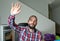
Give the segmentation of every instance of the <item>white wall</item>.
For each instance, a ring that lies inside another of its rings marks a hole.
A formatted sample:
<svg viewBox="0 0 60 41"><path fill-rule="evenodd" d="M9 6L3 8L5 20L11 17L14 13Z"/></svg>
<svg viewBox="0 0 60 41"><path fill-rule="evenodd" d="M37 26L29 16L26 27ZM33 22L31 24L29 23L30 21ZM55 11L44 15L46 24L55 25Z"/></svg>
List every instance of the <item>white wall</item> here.
<svg viewBox="0 0 60 41"><path fill-rule="evenodd" d="M49 17L48 10L48 4L54 1L55 0L18 0L20 1L27 5L28 6L32 8L43 15L48 18Z"/></svg>
<svg viewBox="0 0 60 41"><path fill-rule="evenodd" d="M16 16L16 22L17 24L23 22L27 22L28 19L30 15L36 15L38 18L38 24L36 28L44 33L51 33L55 34L55 23L47 18L43 16L39 13L27 6L22 3L21 2L22 6L21 10L22 8L22 10L20 14ZM0 2L1 6L0 8L1 10L1 24L7 24L7 21L8 17L10 14L11 3L14 2L18 1L16 0L1 0L1 4Z"/></svg>
<svg viewBox="0 0 60 41"><path fill-rule="evenodd" d="M7 20L9 14L10 16L10 11L12 2L17 2L19 0L0 0L0 11L1 21L0 19L2 25L3 24L7 24Z"/></svg>
<svg viewBox="0 0 60 41"><path fill-rule="evenodd" d="M48 1L46 0L19 0L24 3L30 7L37 11L46 17L48 17Z"/></svg>

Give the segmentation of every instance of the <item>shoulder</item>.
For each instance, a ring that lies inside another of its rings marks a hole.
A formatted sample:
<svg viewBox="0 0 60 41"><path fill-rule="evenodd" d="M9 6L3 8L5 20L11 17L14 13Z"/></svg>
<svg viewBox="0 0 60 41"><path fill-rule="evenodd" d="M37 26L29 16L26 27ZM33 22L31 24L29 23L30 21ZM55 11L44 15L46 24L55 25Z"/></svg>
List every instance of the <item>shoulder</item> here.
<svg viewBox="0 0 60 41"><path fill-rule="evenodd" d="M37 31L38 35L42 35L43 34L39 31Z"/></svg>
<svg viewBox="0 0 60 41"><path fill-rule="evenodd" d="M26 30L27 30L27 27L23 26L19 26L19 27L21 31Z"/></svg>
<svg viewBox="0 0 60 41"><path fill-rule="evenodd" d="M40 31L36 29L36 33L38 34L42 34L41 31Z"/></svg>
<svg viewBox="0 0 60 41"><path fill-rule="evenodd" d="M39 36L42 37L42 32L36 29L36 33L39 38Z"/></svg>
<svg viewBox="0 0 60 41"><path fill-rule="evenodd" d="M37 30L37 35L39 39L42 39L43 38L42 33L41 31Z"/></svg>

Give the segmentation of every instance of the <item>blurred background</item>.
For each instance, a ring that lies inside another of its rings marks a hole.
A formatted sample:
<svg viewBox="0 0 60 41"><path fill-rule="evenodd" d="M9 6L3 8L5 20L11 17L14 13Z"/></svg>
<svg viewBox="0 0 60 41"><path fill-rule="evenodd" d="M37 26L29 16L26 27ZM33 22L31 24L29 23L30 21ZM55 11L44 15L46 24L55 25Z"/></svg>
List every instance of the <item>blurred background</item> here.
<svg viewBox="0 0 60 41"><path fill-rule="evenodd" d="M15 20L18 25L19 23L26 23L30 15L31 16L31 15L36 15L38 17L38 25L36 26L36 29L37 29L42 32L42 34L44 38L44 34L50 33L49 34L54 34L54 35L57 35L58 37L60 36L60 30L59 30L60 29L60 16L59 15L60 15L60 1L59 0L0 0L0 27L1 28L0 31L2 32L0 33L0 35L2 38L0 38L1 39L1 41L3 41L3 38L4 36L3 33L2 34L3 30L5 28L5 26L8 26L8 23L7 20L8 20L8 16L10 15L10 9L11 9L11 5L13 1L13 3L16 3L17 1L21 3L22 6L21 10L22 10L20 14L16 16L16 19ZM15 31L13 31L14 33L13 35L16 34ZM15 36L12 36L15 37ZM15 38L14 39L15 40ZM8 29L7 29L8 30ZM2 31L1 31L2 30ZM3 36L3 37L2 37Z"/></svg>

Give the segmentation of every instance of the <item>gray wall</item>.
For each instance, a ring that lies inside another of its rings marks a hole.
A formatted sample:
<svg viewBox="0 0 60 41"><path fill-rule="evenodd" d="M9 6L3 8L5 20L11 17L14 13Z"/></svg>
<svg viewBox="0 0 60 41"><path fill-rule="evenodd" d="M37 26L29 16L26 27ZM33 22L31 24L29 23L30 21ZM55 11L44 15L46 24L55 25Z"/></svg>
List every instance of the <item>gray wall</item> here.
<svg viewBox="0 0 60 41"><path fill-rule="evenodd" d="M0 11L1 21L0 19L2 25L3 24L7 24L7 20L9 14L10 16L10 11L12 2L17 2L17 0L0 0Z"/></svg>
<svg viewBox="0 0 60 41"><path fill-rule="evenodd" d="M50 0L18 0L20 1L32 8L43 15L48 18L48 2L49 4Z"/></svg>
<svg viewBox="0 0 60 41"><path fill-rule="evenodd" d="M60 6L54 9L52 9L53 20L55 20L59 25L60 23Z"/></svg>
<svg viewBox="0 0 60 41"><path fill-rule="evenodd" d="M0 25L1 25L1 13L0 13ZM0 3L1 3L1 0ZM0 4L1 5L1 4ZM1 12L1 11L0 11Z"/></svg>
<svg viewBox="0 0 60 41"><path fill-rule="evenodd" d="M0 17L0 26L1 24L1 15Z"/></svg>
<svg viewBox="0 0 60 41"><path fill-rule="evenodd" d="M24 4L25 4L21 3L22 4L22 8L21 9L23 10L21 12L19 15L16 16L16 20L15 20L17 24L22 22L27 22L29 16L31 16L31 15L36 15L38 17L38 24L37 27L36 27L38 30L42 31L43 33L52 33L55 34L55 23L42 15ZM0 10L2 11L0 12L1 14L0 15L1 15L1 24L7 24L8 17L10 15L11 4L12 2L16 2L17 0L1 0L1 3L0 4L1 4ZM46 12L47 13L47 12ZM46 15L47 15L47 14Z"/></svg>
<svg viewBox="0 0 60 41"><path fill-rule="evenodd" d="M51 16L50 16L52 20L56 22L56 32L60 34L60 6L58 7L53 9L52 7L52 9Z"/></svg>

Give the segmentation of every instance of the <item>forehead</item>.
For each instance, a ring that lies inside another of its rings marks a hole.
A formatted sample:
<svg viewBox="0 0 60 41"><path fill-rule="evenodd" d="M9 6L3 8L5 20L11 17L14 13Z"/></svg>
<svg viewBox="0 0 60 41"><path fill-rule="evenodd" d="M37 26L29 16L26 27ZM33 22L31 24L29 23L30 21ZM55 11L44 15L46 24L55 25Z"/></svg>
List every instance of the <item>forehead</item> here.
<svg viewBox="0 0 60 41"><path fill-rule="evenodd" d="M30 17L29 20L36 20L37 22L37 18L35 17Z"/></svg>

